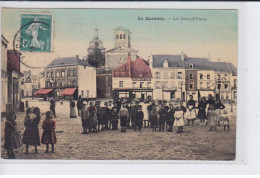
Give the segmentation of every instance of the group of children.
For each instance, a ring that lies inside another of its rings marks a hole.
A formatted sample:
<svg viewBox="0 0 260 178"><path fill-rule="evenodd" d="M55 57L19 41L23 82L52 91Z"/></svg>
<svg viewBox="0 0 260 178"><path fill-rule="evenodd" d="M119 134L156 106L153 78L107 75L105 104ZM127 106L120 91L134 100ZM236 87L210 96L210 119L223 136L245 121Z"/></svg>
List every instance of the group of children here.
<svg viewBox="0 0 260 178"><path fill-rule="evenodd" d="M16 112L12 111L7 112L6 116L5 129L4 131L5 135L5 140L4 147L7 151L8 158L11 159L15 158L15 155L13 150L20 147L24 144L26 145L26 149L25 154L29 154L28 153L29 146L34 146L35 148L35 152L37 155L38 151L37 146L41 145L40 144L40 139L38 126L41 118L40 110L37 106L36 108L28 108L26 111L26 115L24 120L25 130L24 134L23 135L23 139L21 139L21 137L20 133L17 129L16 118ZM42 127L43 131L41 139L41 143L46 145L46 149L45 153L49 153L49 143L52 147L51 151L53 154L54 150L54 145L57 141L55 132L56 124L54 120L53 121L54 115L51 111L47 111L46 114L46 118L43 122Z"/></svg>

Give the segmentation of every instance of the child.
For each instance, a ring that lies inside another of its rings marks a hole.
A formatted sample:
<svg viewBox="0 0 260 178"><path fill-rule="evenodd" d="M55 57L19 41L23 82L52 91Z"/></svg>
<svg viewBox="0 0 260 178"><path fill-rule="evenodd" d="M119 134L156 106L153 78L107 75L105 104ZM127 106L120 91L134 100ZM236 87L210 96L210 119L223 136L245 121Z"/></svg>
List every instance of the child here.
<svg viewBox="0 0 260 178"><path fill-rule="evenodd" d="M52 148L52 154L54 151L54 144L57 142L55 130L56 127L56 123L53 119L53 113L51 111L47 111L46 114L46 118L43 123L42 127L44 131L43 132L41 140L41 143L46 144L46 149L45 153L49 153L49 144L51 144Z"/></svg>
<svg viewBox="0 0 260 178"><path fill-rule="evenodd" d="M167 120L168 128L167 132L173 132L173 124L175 119L174 116L175 111L173 107L173 104L169 104L169 108Z"/></svg>
<svg viewBox="0 0 260 178"><path fill-rule="evenodd" d="M175 120L174 122L174 126L177 126L178 128L178 129L177 133L181 133L183 132L184 122L184 111L180 102L179 107L178 105L175 109L174 116Z"/></svg>
<svg viewBox="0 0 260 178"><path fill-rule="evenodd" d="M142 106L140 105L139 104L138 109L136 115L136 124L137 126L139 131L141 131L141 129L143 125L144 114L142 110ZM133 131L136 131L136 127L135 130Z"/></svg>
<svg viewBox="0 0 260 178"><path fill-rule="evenodd" d="M206 108L207 104L205 100L205 98L200 97L199 100L200 100L197 108L199 109L198 114L198 118L199 118L201 123L200 126L205 125L206 113Z"/></svg>
<svg viewBox="0 0 260 178"><path fill-rule="evenodd" d="M98 123L97 118L97 110L95 106L94 107L94 102L90 102L90 106L87 108L89 112L89 116L90 122L89 132L92 132L92 130L95 132L97 132L97 121Z"/></svg>
<svg viewBox="0 0 260 178"><path fill-rule="evenodd" d="M168 112L167 107L166 107L163 105L161 105L161 107L159 111L159 117L160 115L159 120L159 131L164 131L166 119L167 119Z"/></svg>
<svg viewBox="0 0 260 178"><path fill-rule="evenodd" d="M26 149L25 154L28 154L28 150L30 145L35 147L35 153L37 153L37 146L40 146L39 130L38 127L40 120L40 109L37 107L33 109L32 108L28 108L26 112L27 112L25 119L24 124L26 128L24 133L23 136L23 143L26 144Z"/></svg>
<svg viewBox="0 0 260 178"><path fill-rule="evenodd" d="M4 147L7 151L8 157L8 159L14 159L15 157L15 155L13 149L18 148L22 145L21 140L20 134L18 132L16 126L17 125L15 121L16 119L16 113L13 111L9 111L6 116L5 129L4 128L5 138L4 136L5 140Z"/></svg>
<svg viewBox="0 0 260 178"><path fill-rule="evenodd" d="M154 105L153 104L152 109L150 113L151 123L151 125L153 129L153 131L156 131L156 129L158 126L158 114L157 107L158 106Z"/></svg>
<svg viewBox="0 0 260 178"><path fill-rule="evenodd" d="M113 108L112 113L112 130L118 130L118 117L117 108Z"/></svg>
<svg viewBox="0 0 260 178"><path fill-rule="evenodd" d="M121 128L121 132L126 132L126 124L127 120L129 117L129 113L127 107L126 109L126 105L124 102L123 106L124 107L120 109L119 112L120 124Z"/></svg>

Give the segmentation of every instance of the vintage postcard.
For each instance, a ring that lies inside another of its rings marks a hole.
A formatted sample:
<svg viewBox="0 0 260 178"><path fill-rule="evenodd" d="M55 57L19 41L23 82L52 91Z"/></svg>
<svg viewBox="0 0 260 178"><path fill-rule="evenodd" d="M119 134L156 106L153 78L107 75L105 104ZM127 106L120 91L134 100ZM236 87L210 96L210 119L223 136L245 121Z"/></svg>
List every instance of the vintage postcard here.
<svg viewBox="0 0 260 178"><path fill-rule="evenodd" d="M1 155L1 159L70 160L181 160L232 161L236 160L237 98L238 26L238 11L229 9L218 10L196 9L89 9L85 8L57 9L2 8L1 31Z"/></svg>

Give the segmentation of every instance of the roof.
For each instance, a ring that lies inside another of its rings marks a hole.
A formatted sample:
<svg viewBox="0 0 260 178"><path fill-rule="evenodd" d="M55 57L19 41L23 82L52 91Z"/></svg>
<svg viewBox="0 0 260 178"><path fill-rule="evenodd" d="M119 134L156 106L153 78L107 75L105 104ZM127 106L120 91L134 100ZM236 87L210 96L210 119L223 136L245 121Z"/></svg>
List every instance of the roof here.
<svg viewBox="0 0 260 178"><path fill-rule="evenodd" d="M223 62L212 62L213 66L215 71L224 72L232 73L232 72L228 64L229 63Z"/></svg>
<svg viewBox="0 0 260 178"><path fill-rule="evenodd" d="M139 57L135 61L131 61L131 68L132 78L152 78L152 74L151 70L149 66L145 60Z"/></svg>
<svg viewBox="0 0 260 178"><path fill-rule="evenodd" d="M189 69L189 65L192 64L193 64L193 69L209 70L214 70L211 60L210 62L209 59L205 58L192 58L186 57L184 58L185 68L188 69Z"/></svg>
<svg viewBox="0 0 260 178"><path fill-rule="evenodd" d="M152 56L153 60L152 65L154 67L163 67L163 64L166 59L168 62L168 67L171 68L184 68L184 61L182 59L181 55L154 55Z"/></svg>
<svg viewBox="0 0 260 178"><path fill-rule="evenodd" d="M122 30L123 31L131 31L127 28L123 27L117 27L119 28L115 28L114 31Z"/></svg>
<svg viewBox="0 0 260 178"><path fill-rule="evenodd" d="M67 88L65 89L64 89L61 95L73 95L75 93L76 89L77 88Z"/></svg>
<svg viewBox="0 0 260 178"><path fill-rule="evenodd" d="M106 70L105 68L97 68L96 71L97 75L100 74L112 74L112 70L110 69Z"/></svg>
<svg viewBox="0 0 260 178"><path fill-rule="evenodd" d="M123 77L140 78L152 78L152 74L151 70L149 66L145 60L139 57L135 61L131 61L130 57L128 57L128 59L126 63L125 63L113 70L113 77Z"/></svg>
<svg viewBox="0 0 260 178"><path fill-rule="evenodd" d="M63 66L75 66L79 65L86 66L91 66L88 62L80 59L76 57L66 57L64 58L58 58L53 60L46 68L62 67Z"/></svg>
<svg viewBox="0 0 260 178"><path fill-rule="evenodd" d="M237 69L232 63L228 63L229 66L231 70L233 76L237 76Z"/></svg>

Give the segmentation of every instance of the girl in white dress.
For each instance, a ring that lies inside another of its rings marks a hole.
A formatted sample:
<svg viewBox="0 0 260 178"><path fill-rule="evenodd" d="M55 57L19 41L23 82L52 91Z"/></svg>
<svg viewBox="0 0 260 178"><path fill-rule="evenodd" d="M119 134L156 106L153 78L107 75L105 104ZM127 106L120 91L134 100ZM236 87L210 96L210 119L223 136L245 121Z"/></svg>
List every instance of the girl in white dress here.
<svg viewBox="0 0 260 178"><path fill-rule="evenodd" d="M178 129L177 133L181 133L183 132L184 122L184 112L179 102L178 105L175 109L174 118L175 116L174 126L177 126L178 128Z"/></svg>

